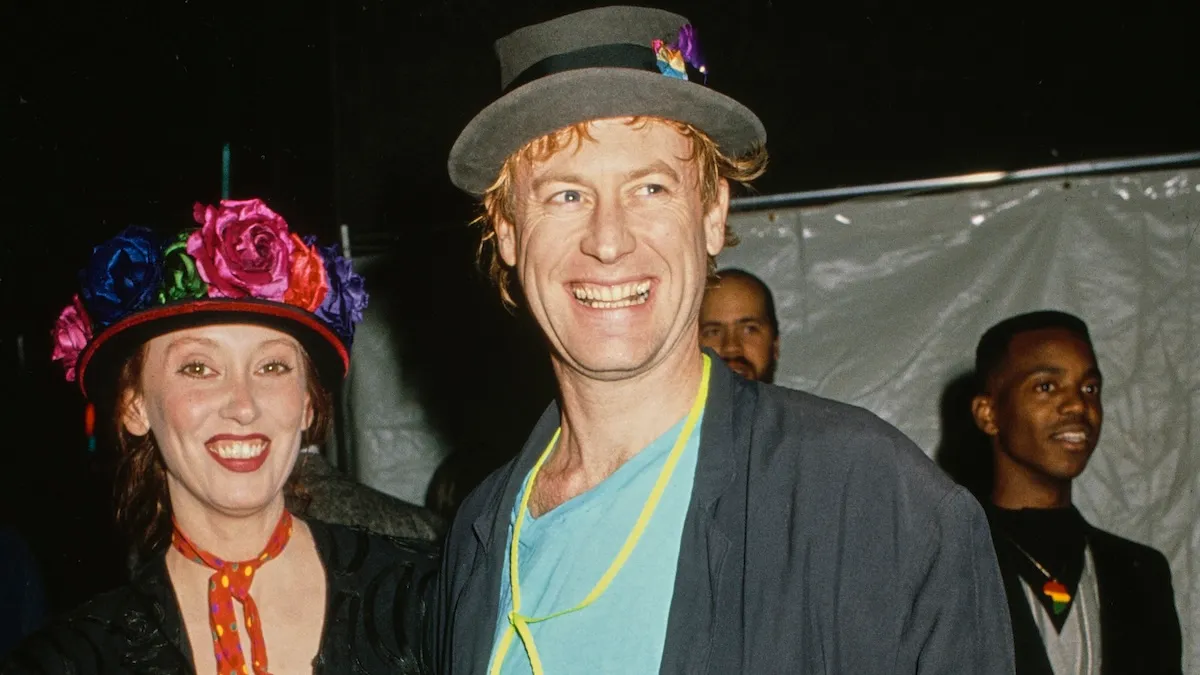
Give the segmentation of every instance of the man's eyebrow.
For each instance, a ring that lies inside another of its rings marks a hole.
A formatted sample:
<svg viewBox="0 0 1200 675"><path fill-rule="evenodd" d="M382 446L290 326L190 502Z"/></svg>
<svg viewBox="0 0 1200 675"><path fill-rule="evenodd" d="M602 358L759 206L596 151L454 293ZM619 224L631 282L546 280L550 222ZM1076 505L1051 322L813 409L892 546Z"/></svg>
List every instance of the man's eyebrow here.
<svg viewBox="0 0 1200 675"><path fill-rule="evenodd" d="M661 159L656 161L644 167L631 171L626 174L626 182L630 182L638 180L654 174L661 174L665 175L675 182L679 182L680 178L678 173Z"/></svg>
<svg viewBox="0 0 1200 675"><path fill-rule="evenodd" d="M1048 364L1038 364L1019 372L1021 381L1037 375L1047 375L1060 376L1066 373L1066 369L1061 367ZM1102 376L1098 368L1093 366L1084 373L1084 377L1092 377L1102 380Z"/></svg>
<svg viewBox="0 0 1200 675"><path fill-rule="evenodd" d="M1035 375L1060 375L1064 373L1066 369L1046 364L1039 364L1026 369L1020 372L1022 379Z"/></svg>
<svg viewBox="0 0 1200 675"><path fill-rule="evenodd" d="M580 176L573 174L564 174L551 172L535 179L531 183L531 192L536 192L549 183L561 182L566 183L582 184L583 180Z"/></svg>

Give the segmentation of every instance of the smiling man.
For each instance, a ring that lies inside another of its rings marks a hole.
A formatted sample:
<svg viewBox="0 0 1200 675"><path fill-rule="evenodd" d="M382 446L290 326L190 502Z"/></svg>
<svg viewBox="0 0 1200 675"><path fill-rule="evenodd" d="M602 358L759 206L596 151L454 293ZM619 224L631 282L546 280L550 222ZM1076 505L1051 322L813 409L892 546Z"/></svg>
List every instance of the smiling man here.
<svg viewBox="0 0 1200 675"><path fill-rule="evenodd" d="M470 122L451 151L450 175L458 187L481 197L486 212L483 254L507 304L519 296L544 333L560 392L516 458L487 479L462 505L448 538L436 601L435 651L441 673L1012 673L1011 638L999 573L982 509L902 434L865 410L738 377L699 344L697 321L714 258L726 244L730 185L755 179L766 165L763 125L748 108L702 84L723 76L701 60L694 30L682 16L651 9L608 6L521 29L498 42L504 94Z"/></svg>
<svg viewBox="0 0 1200 675"><path fill-rule="evenodd" d="M745 378L769 383L773 382L779 354L780 337L774 299L769 287L758 277L744 270L731 268L718 271L716 280L706 289L699 319L700 344L715 351L734 372Z"/></svg>
<svg viewBox="0 0 1200 675"><path fill-rule="evenodd" d="M1072 482L1084 471L1099 439L1103 418L1102 379L1086 324L1075 316L1057 311L1039 311L1012 317L988 329L979 342L975 361L981 390L972 403L976 423L992 440L994 478L989 515L1010 605L1018 673L1040 675L1176 674L1181 672L1181 639L1168 564L1160 552L1090 526L1072 505Z"/></svg>

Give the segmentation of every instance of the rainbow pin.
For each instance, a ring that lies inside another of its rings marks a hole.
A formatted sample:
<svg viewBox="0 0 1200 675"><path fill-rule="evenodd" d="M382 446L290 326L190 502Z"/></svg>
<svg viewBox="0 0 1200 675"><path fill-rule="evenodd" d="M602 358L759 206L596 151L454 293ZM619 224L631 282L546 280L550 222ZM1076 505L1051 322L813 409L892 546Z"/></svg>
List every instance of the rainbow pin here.
<svg viewBox="0 0 1200 675"><path fill-rule="evenodd" d="M1043 594L1050 598L1053 604L1053 614L1058 615L1064 612L1070 604L1072 597L1065 586L1055 579L1052 578L1045 583L1042 590Z"/></svg>

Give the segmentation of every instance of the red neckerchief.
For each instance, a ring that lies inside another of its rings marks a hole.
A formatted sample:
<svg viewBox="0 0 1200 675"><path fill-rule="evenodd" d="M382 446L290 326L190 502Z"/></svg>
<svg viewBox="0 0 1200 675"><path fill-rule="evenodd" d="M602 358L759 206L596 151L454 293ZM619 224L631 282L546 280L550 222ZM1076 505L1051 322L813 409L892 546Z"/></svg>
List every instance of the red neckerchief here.
<svg viewBox="0 0 1200 675"><path fill-rule="evenodd" d="M222 560L199 548L181 532L176 522L171 544L186 558L215 570L209 584L209 611L218 675L250 675L241 646L233 603L234 598L243 604L246 631L249 635L253 670L256 675L269 675L266 647L261 629L256 605L249 594L254 575L258 568L281 553L288 542L292 532L292 516L285 509L264 550L255 558L248 561L230 563Z"/></svg>

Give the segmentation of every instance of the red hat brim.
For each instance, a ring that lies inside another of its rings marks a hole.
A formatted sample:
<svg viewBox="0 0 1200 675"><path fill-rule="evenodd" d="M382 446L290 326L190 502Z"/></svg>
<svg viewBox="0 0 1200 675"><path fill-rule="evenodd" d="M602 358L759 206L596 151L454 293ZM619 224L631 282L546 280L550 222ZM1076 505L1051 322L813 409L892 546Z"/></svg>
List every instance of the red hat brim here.
<svg viewBox="0 0 1200 675"><path fill-rule="evenodd" d="M276 329L295 337L305 349L316 368L323 386L330 390L343 379L349 367L349 349L343 340L313 314L300 308L282 303L248 298L236 299L203 299L157 306L133 314L107 327L93 338L80 355L77 365L77 378L83 394L90 399L114 394L121 368L135 351L151 339L175 331L208 325L231 324L254 324Z"/></svg>

